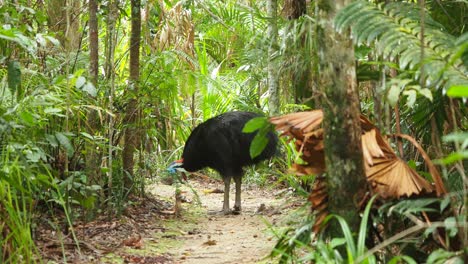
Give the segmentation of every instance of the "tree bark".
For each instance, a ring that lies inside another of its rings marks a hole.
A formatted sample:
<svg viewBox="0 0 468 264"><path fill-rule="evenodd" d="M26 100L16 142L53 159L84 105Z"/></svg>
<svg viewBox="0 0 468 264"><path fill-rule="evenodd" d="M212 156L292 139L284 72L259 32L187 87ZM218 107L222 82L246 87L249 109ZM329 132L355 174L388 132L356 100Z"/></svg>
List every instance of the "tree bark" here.
<svg viewBox="0 0 468 264"><path fill-rule="evenodd" d="M297 104L305 104L312 107L314 105L312 99L313 85L312 87L313 82L312 78L314 77L312 70L311 58L316 58L316 56L310 56L310 52L306 46L306 39L311 32L307 31L303 31L297 37L298 47L304 56L297 56L296 63L298 66L293 69L291 73L291 82L294 93L294 102ZM307 13L307 5L305 0L286 0L284 3L282 13L285 19L291 20L291 24L289 24L290 31L293 30L298 19Z"/></svg>
<svg viewBox="0 0 468 264"><path fill-rule="evenodd" d="M98 6L96 0L89 0L88 4L89 14L89 50L90 54L89 75L90 80L97 89L98 85L98 72L99 64L98 49L99 45L98 34L98 21L97 16ZM100 172L102 153L97 150L97 146L95 142L86 142L86 153L85 157L86 169L87 174L91 182L95 182L99 183L100 179ZM90 109L87 115L87 123L88 121L87 131L89 134L94 136L97 130L99 130L100 126L98 114L96 110Z"/></svg>
<svg viewBox="0 0 468 264"><path fill-rule="evenodd" d="M55 32L57 33L56 37L62 44L66 51L74 51L78 49L80 42L81 34L78 34L80 25L80 15L81 1L73 0L47 0L46 3L47 7L48 21L48 26L51 32Z"/></svg>
<svg viewBox="0 0 468 264"><path fill-rule="evenodd" d="M325 0L321 3L318 17L321 27L318 35L321 82L324 96L323 100L324 118L323 122L324 132L325 156L327 169L327 184L329 196L329 212L342 216L348 223L353 231L357 231L360 223L359 210L357 206L363 196L366 184L362 154L360 118L360 111L355 68L354 47L348 35L335 32L333 25L333 21L337 12L351 1L347 0ZM333 221L329 230L331 236L341 236L342 232L337 223Z"/></svg>
<svg viewBox="0 0 468 264"><path fill-rule="evenodd" d="M138 130L136 126L136 122L138 115L138 104L139 76L140 35L141 35L141 0L131 0L131 29L130 44L131 42L130 51L130 64L129 87L128 92L130 99L126 109L124 123L125 129L123 154L123 167L125 175L124 178L124 187L132 192L133 188L134 152L138 145Z"/></svg>
<svg viewBox="0 0 468 264"><path fill-rule="evenodd" d="M107 28L106 33L105 54L106 58L104 68L105 66L105 73L106 77L110 82L110 87L108 97L109 101L108 103L108 107L112 112L113 108L115 89L115 79L116 75L114 70L115 66L114 59L115 61L115 48L117 40L116 37L117 37L115 25L119 17L119 13L118 0L111 0L108 4L109 11L108 15L106 19ZM109 196L112 195L113 186L114 178L113 170L114 148L114 119L112 115L108 115L108 148L107 159L108 169L107 176L108 188L108 192ZM108 199L109 204L113 203L112 199Z"/></svg>
<svg viewBox="0 0 468 264"><path fill-rule="evenodd" d="M269 19L268 25L267 34L270 40L270 44L268 50L268 82L269 100L268 106L270 115L275 115L279 113L279 85L278 68L274 62L273 56L276 50L278 34L277 23L277 0L268 0L267 5L267 11Z"/></svg>

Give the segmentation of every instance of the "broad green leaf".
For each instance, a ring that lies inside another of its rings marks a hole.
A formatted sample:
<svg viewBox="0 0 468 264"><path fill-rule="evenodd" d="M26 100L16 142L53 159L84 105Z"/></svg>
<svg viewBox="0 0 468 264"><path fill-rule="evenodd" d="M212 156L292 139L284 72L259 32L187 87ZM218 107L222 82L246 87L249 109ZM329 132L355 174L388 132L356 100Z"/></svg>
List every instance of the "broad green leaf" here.
<svg viewBox="0 0 468 264"><path fill-rule="evenodd" d="M52 147L56 147L59 146L59 142L58 142L56 137L55 136L50 134L46 134L45 136L47 141Z"/></svg>
<svg viewBox="0 0 468 264"><path fill-rule="evenodd" d="M436 264L440 264L447 263L448 259L454 256L456 254L453 252L449 252L439 248L431 253L427 259L426 263Z"/></svg>
<svg viewBox="0 0 468 264"><path fill-rule="evenodd" d="M456 85L451 87L450 87L447 92L447 95L450 97L468 97L468 85Z"/></svg>
<svg viewBox="0 0 468 264"><path fill-rule="evenodd" d="M74 154L74 149L68 137L63 134L64 133L58 132L54 134L55 135L57 139L61 146L63 146L67 152L68 155L71 156Z"/></svg>
<svg viewBox="0 0 468 264"><path fill-rule="evenodd" d="M30 125L34 125L36 120L34 116L34 115L29 112L25 111L21 112L19 113L21 114L19 114L21 118L26 124Z"/></svg>
<svg viewBox="0 0 468 264"><path fill-rule="evenodd" d="M442 159L437 160L433 161L437 164L443 164L445 165L452 164L459 161L463 160L468 159L468 151L461 151L459 152L454 152L450 154L446 157Z"/></svg>
<svg viewBox="0 0 468 264"><path fill-rule="evenodd" d="M461 149L464 149L468 147L468 132L459 132L457 133L452 133L447 135L443 137L443 141L446 142L457 142L461 144L462 144Z"/></svg>
<svg viewBox="0 0 468 264"><path fill-rule="evenodd" d="M250 120L245 124L243 129L242 132L247 133L251 133L267 125L268 124L268 120L267 122L266 117L256 117Z"/></svg>
<svg viewBox="0 0 468 264"><path fill-rule="evenodd" d="M88 133L84 132L81 132L80 134L85 137L91 140L94 140L94 137Z"/></svg>
<svg viewBox="0 0 468 264"><path fill-rule="evenodd" d="M387 94L387 99L389 104L393 107L397 104L399 97L400 92L400 88L396 85L392 85L389 90Z"/></svg>
<svg viewBox="0 0 468 264"><path fill-rule="evenodd" d="M86 83L83 87L82 85L82 90L86 92L93 97L95 97L97 95L97 91L94 85L90 82L86 82Z"/></svg>
<svg viewBox="0 0 468 264"><path fill-rule="evenodd" d="M403 91L403 95L405 95L407 96L407 100L406 105L411 108L413 108L414 105L416 100L416 91L414 90L405 90L407 91Z"/></svg>
<svg viewBox="0 0 468 264"><path fill-rule="evenodd" d="M431 89L425 88L418 91L421 95L422 95L428 99L432 102L433 100L432 92L429 90Z"/></svg>
<svg viewBox="0 0 468 264"><path fill-rule="evenodd" d="M86 78L82 76L80 76L76 79L75 86L76 88L80 89L86 82Z"/></svg>
<svg viewBox="0 0 468 264"><path fill-rule="evenodd" d="M260 133L257 133L252 141L251 145L249 150L251 158L254 158L260 155L268 143L268 139L266 136L266 134L262 133L258 132Z"/></svg>
<svg viewBox="0 0 468 264"><path fill-rule="evenodd" d="M447 197L446 195L442 201L441 200L440 208L440 212L443 212L448 205L450 204L451 200L449 195L447 195Z"/></svg>
<svg viewBox="0 0 468 264"><path fill-rule="evenodd" d="M450 232L448 232L450 237L453 237L458 233L457 222L455 218L456 217L449 217L444 220L444 224L445 228Z"/></svg>
<svg viewBox="0 0 468 264"><path fill-rule="evenodd" d="M41 154L39 152L35 151L28 150L26 154L26 158L31 162L36 163L40 160L41 156Z"/></svg>

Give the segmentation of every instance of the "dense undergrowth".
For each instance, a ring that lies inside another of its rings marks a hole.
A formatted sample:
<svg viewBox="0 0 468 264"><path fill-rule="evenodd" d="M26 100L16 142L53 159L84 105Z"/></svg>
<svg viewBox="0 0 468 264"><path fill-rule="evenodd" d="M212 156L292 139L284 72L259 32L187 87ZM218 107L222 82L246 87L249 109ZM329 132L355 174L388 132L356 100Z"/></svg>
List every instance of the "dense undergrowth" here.
<svg viewBox="0 0 468 264"><path fill-rule="evenodd" d="M147 178L167 177L166 165L180 157L181 149L193 126L208 118L230 110L266 112L268 101L266 71L268 39L264 34L266 25L264 1L253 1L249 7L231 0L225 5L212 0L201 3L166 1L160 5L150 0L145 8L150 14L143 28L144 38L140 88L138 92L140 117L136 124L140 135L134 176L122 171L124 110L129 100L127 80L128 53L129 5L126 1L117 4L121 11L114 20L118 22L113 30L104 26L99 33L101 50L109 52L109 35L115 38L113 55L99 54L102 65L113 65L112 71L103 68L97 87L88 79L87 12L80 13L80 49L65 49L59 40L60 34L48 28L48 9L35 0L35 8L29 7L29 1L0 1L0 223L0 263L41 263L41 255L34 241L38 218L46 216L50 226L60 234L70 235L79 246L72 227L77 220L89 221L100 215L119 217L134 197L144 197ZM388 5L359 1L343 12L337 22L337 30L344 31L351 27L356 46L361 93L361 110L389 134L396 132L396 122L401 126L401 132L414 135L438 163L449 193L444 197L427 197L396 201L371 200L363 211L361 229L354 235L339 216L330 216L328 221L338 221L343 231L343 237L328 238L311 234L314 218L312 213L293 224L287 232L279 235L272 256L281 263L446 263L463 263L467 253L466 175L468 143L466 102L467 92L467 32L453 21L464 20L462 3L446 3L440 8L438 1L427 1L426 58L419 57L420 11L414 4L396 2ZM292 85L292 80L303 67L310 67L311 75L316 74L315 21L311 12L297 21L279 20L281 41L276 48L275 61L282 76L282 113L319 107L318 90L301 91ZM261 166L247 172L246 182L264 185L271 182L271 176L307 197L308 190L304 180L285 173L298 156L290 142L283 142L281 150L268 167ZM423 175L428 175L422 159L411 145L403 144L406 161ZM86 166L91 150L97 153L98 171L91 171ZM99 21L103 26L112 19L110 10L102 5ZM93 114L98 117L98 129L90 130ZM129 176L133 185L131 191L123 184ZM163 41L162 28L173 38ZM423 75L431 77L421 82ZM397 120L395 109L401 113Z"/></svg>

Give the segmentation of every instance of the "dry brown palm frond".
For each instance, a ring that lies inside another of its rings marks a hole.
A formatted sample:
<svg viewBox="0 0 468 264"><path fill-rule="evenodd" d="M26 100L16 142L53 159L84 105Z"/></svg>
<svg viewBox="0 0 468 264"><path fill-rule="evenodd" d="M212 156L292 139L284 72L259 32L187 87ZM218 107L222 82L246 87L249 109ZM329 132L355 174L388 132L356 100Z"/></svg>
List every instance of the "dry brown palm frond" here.
<svg viewBox="0 0 468 264"><path fill-rule="evenodd" d="M424 150L420 145L415 139L408 135L402 134L396 134L392 136L403 138L411 142L416 148L423 158L428 168L429 172L432 177L434 181L435 187L436 192L438 196L442 195L447 193L441 177L439 172L433 163L430 158Z"/></svg>
<svg viewBox="0 0 468 264"><path fill-rule="evenodd" d="M373 192L378 194L384 199L408 197L434 191L432 185L428 182L396 155L392 148L377 128L365 117L361 115L360 122L362 133L362 145L366 176L367 180L371 187ZM306 164L293 164L292 169L298 176L309 175L318 175L315 180L309 198L316 216L316 220L312 230L316 233L322 229L322 222L328 214L327 206L328 198L325 178L321 176L325 169L324 142L324 132L321 126L323 118L323 110L315 110L307 112L300 112L270 118L270 122L276 126L276 130L281 131L283 135L295 140L295 149L301 153L301 158ZM406 135L396 135L412 142L425 159L436 186L437 196L446 192L439 174L427 155L415 140Z"/></svg>
<svg viewBox="0 0 468 264"><path fill-rule="evenodd" d="M315 178L315 179L310 193L308 199L311 203L311 209L315 212L316 216L315 217L315 221L314 225L312 229L314 233L318 233L322 226L323 221L328 214L327 206L328 200L328 194L326 190L326 184L324 176L319 176Z"/></svg>
<svg viewBox="0 0 468 264"><path fill-rule="evenodd" d="M424 192L429 194L432 190L432 187L425 179L420 176L402 160L398 158L389 159L385 158L374 159L376 160L374 166L366 166L366 173L367 179L371 184L373 191L378 194L383 198L399 198L403 196L409 197L413 195L417 195Z"/></svg>
<svg viewBox="0 0 468 264"><path fill-rule="evenodd" d="M374 191L381 195L384 198L399 198L403 196L409 196L432 192L433 188L424 178L419 175L403 161L399 159L393 150L374 125L365 117L361 115L360 119L362 131L362 144L367 180L372 186ZM323 114L322 110L314 110L307 112L299 112L271 118L270 122L275 125L277 130L282 131L282 135L286 135L295 139L296 149L302 153L301 159L307 164L295 165L293 169L302 174L309 172L314 172L319 173L325 171L325 162L323 148L323 132L321 125L323 118ZM428 162L429 171L433 176L438 189L437 194L446 190L438 186L438 173L435 167Z"/></svg>

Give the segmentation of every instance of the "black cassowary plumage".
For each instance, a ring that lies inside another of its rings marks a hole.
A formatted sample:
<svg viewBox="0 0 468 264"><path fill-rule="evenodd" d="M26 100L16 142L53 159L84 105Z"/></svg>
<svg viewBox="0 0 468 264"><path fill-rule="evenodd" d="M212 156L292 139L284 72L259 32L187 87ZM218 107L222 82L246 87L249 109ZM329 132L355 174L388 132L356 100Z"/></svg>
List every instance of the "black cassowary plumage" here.
<svg viewBox="0 0 468 264"><path fill-rule="evenodd" d="M278 139L275 133L271 132L267 133L268 144L260 155L252 159L249 153L250 145L256 133L243 133L242 131L245 124L253 118L261 115L250 112L235 111L225 113L210 119L199 125L193 130L186 142L182 156L183 163L182 167L189 172L193 172L204 168L209 167L219 172L222 177L225 184L223 209L224 213L229 213L229 193L231 177L236 182L236 195L234 211L241 211L241 181L243 174L243 167L254 164L271 157L275 154Z"/></svg>

